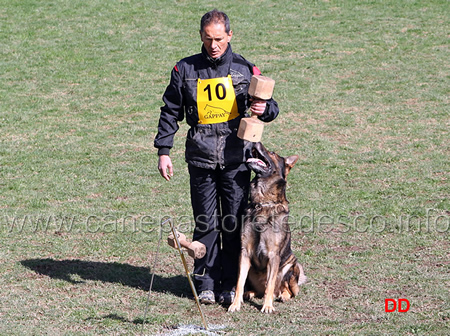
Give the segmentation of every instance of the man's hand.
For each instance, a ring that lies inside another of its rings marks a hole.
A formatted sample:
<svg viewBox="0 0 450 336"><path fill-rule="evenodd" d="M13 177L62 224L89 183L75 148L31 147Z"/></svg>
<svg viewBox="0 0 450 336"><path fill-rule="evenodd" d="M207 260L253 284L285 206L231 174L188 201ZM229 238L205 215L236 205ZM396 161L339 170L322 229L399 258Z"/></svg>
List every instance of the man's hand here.
<svg viewBox="0 0 450 336"><path fill-rule="evenodd" d="M170 181L170 178L173 177L173 166L170 157L167 155L159 155L158 169L162 177L166 179L168 181Z"/></svg>
<svg viewBox="0 0 450 336"><path fill-rule="evenodd" d="M252 114L255 114L259 116L263 114L266 108L267 103L265 102L267 101L255 98L251 98L252 102L250 108L250 112L251 110Z"/></svg>

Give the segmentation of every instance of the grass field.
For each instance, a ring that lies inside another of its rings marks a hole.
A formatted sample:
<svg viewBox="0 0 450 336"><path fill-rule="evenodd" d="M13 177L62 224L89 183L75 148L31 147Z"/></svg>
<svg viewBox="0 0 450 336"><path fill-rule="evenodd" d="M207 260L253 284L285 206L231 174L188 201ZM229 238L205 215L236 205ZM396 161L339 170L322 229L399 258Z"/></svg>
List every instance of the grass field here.
<svg viewBox="0 0 450 336"><path fill-rule="evenodd" d="M71 0L0 0L0 289L0 335L133 335L142 334L181 334L180 325L202 325L178 255L164 243L168 227L163 226L163 239L147 314L144 318L152 266L156 255L162 218L172 217L175 224L189 236L193 230L186 167L183 159L186 124L181 125L172 154L176 176L168 183L157 173L157 156L153 144L162 96L175 61L200 50L199 21L202 14L215 7L228 12L232 22L234 50L258 65L264 74L276 80L275 97L281 109L280 117L265 127L264 145L282 155L298 154L301 158L289 176L288 196L292 214L293 248L309 279L293 302L275 304L276 314L263 316L258 310L263 301L247 302L240 313L230 314L220 306L203 307L208 324L222 326L217 335L450 335L450 256L449 39L450 3L446 0L360 0L263 1ZM409 300L409 312L384 312L386 298Z"/></svg>

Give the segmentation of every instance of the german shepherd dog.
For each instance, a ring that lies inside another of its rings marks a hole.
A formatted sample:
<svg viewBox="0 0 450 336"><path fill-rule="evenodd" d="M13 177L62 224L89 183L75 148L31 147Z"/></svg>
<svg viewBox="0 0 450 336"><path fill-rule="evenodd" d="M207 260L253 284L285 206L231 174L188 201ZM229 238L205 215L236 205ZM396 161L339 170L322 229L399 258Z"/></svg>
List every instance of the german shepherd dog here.
<svg viewBox="0 0 450 336"><path fill-rule="evenodd" d="M286 196L286 177L298 159L297 155L284 158L268 150L259 142L254 144L252 151L252 158L247 161L248 165L256 174L250 185L250 203L246 210L241 239L242 243L239 268L239 274L234 301L228 308L229 312L239 311L244 298L264 297L264 303L261 312L270 313L274 312L273 301L276 297L284 302L297 295L299 291L299 286L306 281L303 269L291 249L291 235L289 227L289 215L288 202ZM245 284L249 290L244 294Z"/></svg>

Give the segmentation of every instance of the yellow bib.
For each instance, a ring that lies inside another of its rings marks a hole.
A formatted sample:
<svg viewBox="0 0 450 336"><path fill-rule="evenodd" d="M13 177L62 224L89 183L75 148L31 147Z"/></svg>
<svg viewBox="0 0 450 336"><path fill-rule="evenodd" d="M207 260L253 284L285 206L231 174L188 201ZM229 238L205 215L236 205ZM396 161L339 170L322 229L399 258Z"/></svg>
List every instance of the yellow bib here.
<svg viewBox="0 0 450 336"><path fill-rule="evenodd" d="M237 107L236 97L230 74L228 77L224 77L208 79L198 79L197 88L197 103L199 119L199 124L210 124L219 123L231 120L235 118L239 115Z"/></svg>

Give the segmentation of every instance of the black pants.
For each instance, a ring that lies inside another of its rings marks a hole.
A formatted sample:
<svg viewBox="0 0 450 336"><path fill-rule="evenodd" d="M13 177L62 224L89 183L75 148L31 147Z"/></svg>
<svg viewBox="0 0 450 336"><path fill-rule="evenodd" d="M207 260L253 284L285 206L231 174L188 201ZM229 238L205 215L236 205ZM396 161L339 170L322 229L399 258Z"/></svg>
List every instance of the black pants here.
<svg viewBox="0 0 450 336"><path fill-rule="evenodd" d="M240 238L243 214L248 202L248 196L250 176L250 171L245 163L220 169L203 169L189 165L191 200L196 227L192 239L201 242L206 245L207 253L204 258L194 260L194 277L197 291L212 290L216 291L225 290L230 290L236 285L241 244Z"/></svg>

